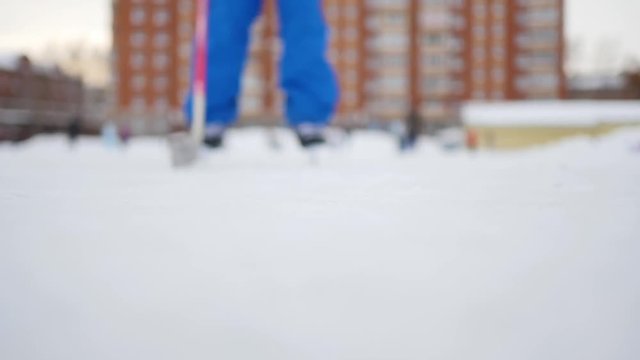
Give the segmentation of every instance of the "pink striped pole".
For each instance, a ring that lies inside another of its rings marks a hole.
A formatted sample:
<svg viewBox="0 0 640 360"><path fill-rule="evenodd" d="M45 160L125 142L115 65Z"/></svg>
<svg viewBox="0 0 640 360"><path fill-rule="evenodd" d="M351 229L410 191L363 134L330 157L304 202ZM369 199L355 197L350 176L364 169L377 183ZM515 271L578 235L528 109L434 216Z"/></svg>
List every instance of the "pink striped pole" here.
<svg viewBox="0 0 640 360"><path fill-rule="evenodd" d="M209 0L197 0L196 15L195 48L195 63L193 87L193 119L191 132L194 139L199 145L202 142L204 135L206 108L207 74L208 58L208 30L209 8Z"/></svg>

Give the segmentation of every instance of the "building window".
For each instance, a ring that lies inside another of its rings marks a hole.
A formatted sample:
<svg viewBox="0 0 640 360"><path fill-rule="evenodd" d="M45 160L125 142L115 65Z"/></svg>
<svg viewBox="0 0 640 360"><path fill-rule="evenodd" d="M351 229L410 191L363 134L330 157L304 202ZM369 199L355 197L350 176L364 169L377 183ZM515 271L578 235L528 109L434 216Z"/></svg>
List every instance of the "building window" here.
<svg viewBox="0 0 640 360"><path fill-rule="evenodd" d="M146 59L144 54L139 52L136 52L131 55L130 61L132 69L142 69L145 65Z"/></svg>
<svg viewBox="0 0 640 360"><path fill-rule="evenodd" d="M157 48L165 48L169 46L171 39L171 38L168 33L164 32L160 32L162 33L157 33L154 37L154 46Z"/></svg>
<svg viewBox="0 0 640 360"><path fill-rule="evenodd" d="M473 51L474 57L475 59L480 60L484 60L485 58L485 51L484 47L476 46Z"/></svg>
<svg viewBox="0 0 640 360"><path fill-rule="evenodd" d="M487 10L484 2L478 2L474 7L474 15L479 18L484 18L486 15Z"/></svg>
<svg viewBox="0 0 640 360"><path fill-rule="evenodd" d="M358 53L356 50L352 49L347 49L342 55L343 60L348 63L351 64L353 64L357 62L358 60Z"/></svg>
<svg viewBox="0 0 640 360"><path fill-rule="evenodd" d="M170 107L170 105L169 101L167 97L159 97L155 100L154 105L154 107L156 111L160 113L168 111Z"/></svg>
<svg viewBox="0 0 640 360"><path fill-rule="evenodd" d="M193 25L190 23L185 22L180 24L179 29L179 33L181 37L186 38L191 38L193 34Z"/></svg>
<svg viewBox="0 0 640 360"><path fill-rule="evenodd" d="M130 35L130 43L132 47L136 48L140 48L144 46L147 40L147 37L145 33L141 31L137 31Z"/></svg>
<svg viewBox="0 0 640 360"><path fill-rule="evenodd" d="M192 11L193 5L193 0L181 0L179 4L179 8L181 12L185 13L189 13Z"/></svg>
<svg viewBox="0 0 640 360"><path fill-rule="evenodd" d="M159 76L154 79L154 87L155 91L161 93L161 92L165 92L168 88L169 84L169 79L165 76Z"/></svg>
<svg viewBox="0 0 640 360"><path fill-rule="evenodd" d="M486 36L486 30L484 26L480 25L477 25L473 27L473 32L475 37L478 38L485 38Z"/></svg>
<svg viewBox="0 0 640 360"><path fill-rule="evenodd" d="M130 14L130 21L132 25L137 26L141 25L145 22L146 18L146 14L145 9L141 6L138 6L134 7Z"/></svg>
<svg viewBox="0 0 640 360"><path fill-rule="evenodd" d="M180 45L179 50L180 57L187 60L191 57L192 49L191 45L188 43L184 43Z"/></svg>
<svg viewBox="0 0 640 360"><path fill-rule="evenodd" d="M141 113L145 111L146 109L146 101L144 97L140 96L135 96L131 101L130 109L135 113Z"/></svg>
<svg viewBox="0 0 640 360"><path fill-rule="evenodd" d="M169 62L170 62L169 58L166 54L162 53L158 53L154 55L153 60L153 65L156 70L164 70L169 66Z"/></svg>
<svg viewBox="0 0 640 360"><path fill-rule="evenodd" d="M131 80L131 88L135 91L140 91L144 89L146 85L146 79L143 75L137 74L139 75L134 75Z"/></svg>
<svg viewBox="0 0 640 360"><path fill-rule="evenodd" d="M163 8L161 8L156 10L153 17L154 23L155 25L160 27L168 24L170 19L170 15L168 11Z"/></svg>
<svg viewBox="0 0 640 360"><path fill-rule="evenodd" d="M357 103L358 98L355 92L351 91L347 91L346 93L345 91L344 98L345 104L352 106L356 105Z"/></svg>
<svg viewBox="0 0 640 360"><path fill-rule="evenodd" d="M484 69L478 69L480 68L473 70L473 77L475 82L481 83L485 81L485 73Z"/></svg>

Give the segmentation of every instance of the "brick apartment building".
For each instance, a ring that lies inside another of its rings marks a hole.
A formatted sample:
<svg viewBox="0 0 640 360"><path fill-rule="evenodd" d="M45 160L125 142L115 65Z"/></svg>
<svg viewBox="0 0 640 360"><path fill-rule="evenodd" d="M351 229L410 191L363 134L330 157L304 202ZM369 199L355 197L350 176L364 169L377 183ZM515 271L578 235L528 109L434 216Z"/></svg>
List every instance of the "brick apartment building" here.
<svg viewBox="0 0 640 360"><path fill-rule="evenodd" d="M329 56L339 75L342 95L338 118L342 121L390 120L403 118L412 107L420 111L428 121L445 123L455 121L459 104L466 100L543 99L563 98L566 92L563 68L563 29L564 25L563 0L324 0L325 14L332 28ZM116 101L118 113L126 117L178 119L182 100L189 83L189 71L195 0L114 0L114 56ZM274 0L266 0L263 13L254 26L249 61L244 75L241 102L241 117L248 119L265 120L281 117L283 95L278 88L278 62L282 46L278 38L277 13Z"/></svg>
<svg viewBox="0 0 640 360"><path fill-rule="evenodd" d="M11 60L11 64L0 64L0 141L10 139L14 140L28 137L32 134L43 131L52 131L64 129L72 118L83 115L83 109L84 85L80 79L65 75L59 69L34 65L25 55Z"/></svg>

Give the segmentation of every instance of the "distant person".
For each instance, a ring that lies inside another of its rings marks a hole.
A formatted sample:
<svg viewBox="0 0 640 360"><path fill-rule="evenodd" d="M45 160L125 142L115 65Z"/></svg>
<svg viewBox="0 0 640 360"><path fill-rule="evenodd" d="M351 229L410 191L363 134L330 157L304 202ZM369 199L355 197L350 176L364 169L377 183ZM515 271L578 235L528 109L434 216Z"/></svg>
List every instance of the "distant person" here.
<svg viewBox="0 0 640 360"><path fill-rule="evenodd" d="M284 52L281 64L281 85L286 93L286 118L288 123L295 132L302 146L308 147L325 142L324 131L330 120L336 107L338 98L338 89L335 75L325 56L327 50L328 30L322 11L322 0L278 0L280 30L284 45ZM238 101L241 73L246 61L251 24L258 17L263 4L263 0L211 0L209 13L206 122L204 144L212 149L222 146L225 132L238 118ZM187 98L185 109L187 120L192 121L193 92Z"/></svg>
<svg viewBox="0 0 640 360"><path fill-rule="evenodd" d="M67 126L67 135L69 142L72 146L75 145L76 142L81 133L82 128L81 124L81 120L80 116L75 115L77 116L72 117Z"/></svg>
<svg viewBox="0 0 640 360"><path fill-rule="evenodd" d="M120 139L117 127L111 120L102 125L101 134L102 141L105 147L110 148L118 148L120 145Z"/></svg>
<svg viewBox="0 0 640 360"><path fill-rule="evenodd" d="M130 124L124 123L118 127L118 133L121 143L126 146L128 144L132 134L131 133L131 129L129 125Z"/></svg>
<svg viewBox="0 0 640 360"><path fill-rule="evenodd" d="M401 150L405 151L409 151L414 149L418 138L421 133L422 129L422 118L417 110L411 110L406 119L406 130L400 142Z"/></svg>

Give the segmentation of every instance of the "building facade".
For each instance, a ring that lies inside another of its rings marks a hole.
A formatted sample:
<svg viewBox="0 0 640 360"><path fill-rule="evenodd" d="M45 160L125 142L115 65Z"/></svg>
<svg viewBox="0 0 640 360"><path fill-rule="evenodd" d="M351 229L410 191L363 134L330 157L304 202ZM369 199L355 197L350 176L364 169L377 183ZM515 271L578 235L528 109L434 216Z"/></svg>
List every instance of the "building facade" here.
<svg viewBox="0 0 640 360"><path fill-rule="evenodd" d="M346 122L382 121L402 119L412 107L429 121L447 123L457 120L460 104L467 100L494 101L532 99L556 99L565 97L563 29L564 25L563 0L324 0L325 14L331 29L329 58L335 67L341 87L341 98L337 118ZM114 53L116 102L119 114L179 117L180 106L189 82L189 69L195 0L114 0ZM249 57L244 77L240 104L242 118L260 121L282 117L284 95L278 87L278 62L283 46L278 37L277 0L264 0L264 13L253 26Z"/></svg>
<svg viewBox="0 0 640 360"><path fill-rule="evenodd" d="M15 59L11 66L0 66L0 140L24 138L41 131L54 131L64 129L71 120L77 117L84 117L84 85L80 79L65 75L57 68L45 67L34 65L25 55Z"/></svg>

